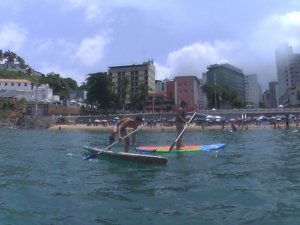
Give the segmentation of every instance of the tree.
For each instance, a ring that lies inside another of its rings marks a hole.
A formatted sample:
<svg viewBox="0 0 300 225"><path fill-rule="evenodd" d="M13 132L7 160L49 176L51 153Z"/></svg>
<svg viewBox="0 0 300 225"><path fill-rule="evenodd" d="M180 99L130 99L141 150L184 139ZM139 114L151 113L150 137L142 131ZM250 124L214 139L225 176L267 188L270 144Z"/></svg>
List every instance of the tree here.
<svg viewBox="0 0 300 225"><path fill-rule="evenodd" d="M6 63L6 68L10 67L8 66L13 64L16 57L16 54L15 53L8 50L9 51L5 51L3 55L6 60L7 60Z"/></svg>
<svg viewBox="0 0 300 225"><path fill-rule="evenodd" d="M148 85L144 84L140 84L138 87L138 91L131 95L130 102L131 109L136 110L143 110L144 108L144 106L146 106L148 102Z"/></svg>
<svg viewBox="0 0 300 225"><path fill-rule="evenodd" d="M0 48L0 62L2 62L4 58L3 53L3 52Z"/></svg>
<svg viewBox="0 0 300 225"><path fill-rule="evenodd" d="M71 78L65 78L63 79L67 85L69 89L73 89L74 90L78 89L78 86L76 81Z"/></svg>
<svg viewBox="0 0 300 225"><path fill-rule="evenodd" d="M107 75L106 71L105 73L98 73L88 74L88 78L86 80L86 86L88 91L87 96L87 100L93 105L95 105L99 107L106 113L110 107L114 105L113 102L115 99L115 95L112 88L112 83L111 78Z"/></svg>
<svg viewBox="0 0 300 225"><path fill-rule="evenodd" d="M63 78L60 77L60 75L52 72L53 73L50 73L45 76L40 76L39 75L37 84L49 84L49 87L53 89L53 94L58 95L64 100L68 99L70 87L69 88L69 83ZM76 85L77 87L77 84Z"/></svg>
<svg viewBox="0 0 300 225"><path fill-rule="evenodd" d="M127 77L123 76L125 77L122 77L120 81L118 81L117 91L118 95L117 96L118 102L122 109L125 109L126 105L126 98L128 91L129 82L127 78Z"/></svg>
<svg viewBox="0 0 300 225"><path fill-rule="evenodd" d="M235 91L226 86L217 85L205 84L202 88L203 92L206 94L208 101L208 107L213 107L217 106L219 109L222 103L222 107L223 106L240 108L245 106L245 102L241 99Z"/></svg>

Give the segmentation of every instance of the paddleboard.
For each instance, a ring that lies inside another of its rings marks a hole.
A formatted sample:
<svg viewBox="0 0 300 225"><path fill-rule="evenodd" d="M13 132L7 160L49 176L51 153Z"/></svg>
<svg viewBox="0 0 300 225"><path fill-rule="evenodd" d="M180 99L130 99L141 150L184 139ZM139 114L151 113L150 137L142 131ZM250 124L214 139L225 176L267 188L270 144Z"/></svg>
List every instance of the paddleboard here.
<svg viewBox="0 0 300 225"><path fill-rule="evenodd" d="M101 156L108 157L114 159L130 161L143 163L154 164L166 164L168 160L166 158L158 156L149 155L132 153L118 152L106 151L102 151L101 149L94 147L87 146L83 146L83 148L84 148L90 152L90 153L100 157Z"/></svg>
<svg viewBox="0 0 300 225"><path fill-rule="evenodd" d="M183 152L190 152L207 151L216 150L224 147L226 145L223 143L217 143L219 144L200 145L193 145L185 146L181 149L171 149L173 150L169 151L170 146L139 146L135 147L135 150L138 152L142 152L146 153L146 152L150 153L154 153L154 152L158 153L162 153Z"/></svg>

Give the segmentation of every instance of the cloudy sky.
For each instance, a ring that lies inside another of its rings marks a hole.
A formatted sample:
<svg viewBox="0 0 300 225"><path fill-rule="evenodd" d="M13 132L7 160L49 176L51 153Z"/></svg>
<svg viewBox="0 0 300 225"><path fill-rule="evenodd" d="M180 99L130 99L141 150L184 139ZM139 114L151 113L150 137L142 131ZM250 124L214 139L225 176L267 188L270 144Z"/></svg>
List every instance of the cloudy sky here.
<svg viewBox="0 0 300 225"><path fill-rule="evenodd" d="M63 77L70 77L76 80L79 85L84 81L89 73L107 71L109 66L136 64L152 59L155 63L156 69L156 79L172 78L178 75L194 75L201 77L209 65L217 63L229 63L243 70L244 74L257 74L260 83L265 89L270 81L277 80L275 58L275 48L282 43L287 43L293 47L295 53L300 53L300 0L128 0L0 0L0 49L13 51L25 59L26 63L36 70L46 74L52 72L58 73Z"/></svg>

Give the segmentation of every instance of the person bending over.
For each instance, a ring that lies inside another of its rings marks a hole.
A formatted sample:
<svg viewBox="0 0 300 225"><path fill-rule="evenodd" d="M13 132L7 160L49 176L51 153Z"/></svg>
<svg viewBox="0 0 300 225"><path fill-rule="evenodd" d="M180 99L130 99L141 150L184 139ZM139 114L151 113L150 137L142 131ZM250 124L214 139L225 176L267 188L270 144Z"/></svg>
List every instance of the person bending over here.
<svg viewBox="0 0 300 225"><path fill-rule="evenodd" d="M111 144L114 142L116 134L117 136L118 134L118 138L121 139L125 136L127 135L127 133L126 129L128 128L132 128L134 132L134 129L135 130L141 125L143 121L141 117L140 116L136 116L133 120L133 118L124 118L120 120L117 124L113 126L113 129L111 134L109 138L109 144ZM124 144L124 152L128 152L129 151L130 143L130 139L131 138L127 137L123 140ZM131 140L133 147L136 143L136 138L135 133L133 133L132 136Z"/></svg>

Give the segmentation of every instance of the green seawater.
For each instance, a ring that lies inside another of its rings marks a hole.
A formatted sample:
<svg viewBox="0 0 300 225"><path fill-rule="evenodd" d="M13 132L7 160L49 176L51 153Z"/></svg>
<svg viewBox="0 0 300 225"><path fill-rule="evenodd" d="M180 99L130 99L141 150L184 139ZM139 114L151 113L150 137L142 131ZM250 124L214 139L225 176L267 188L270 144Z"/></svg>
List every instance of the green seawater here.
<svg viewBox="0 0 300 225"><path fill-rule="evenodd" d="M286 133L282 130L260 129L239 131L235 134L219 131L186 131L184 138L185 144L199 144L226 143L226 147L218 151L165 155L169 160L167 165L148 165L103 159L84 160L88 153L81 146L86 145L103 147L107 145L109 133L72 131L24 130L0 129L0 224L24 225L59 224L85 225L101 224L110 225L125 224L136 225L161 224L165 225L234 224L300 224L300 131ZM175 132L140 132L137 136L138 144L152 145L157 144L172 144L175 138ZM122 152L122 145L118 145L113 150Z"/></svg>

